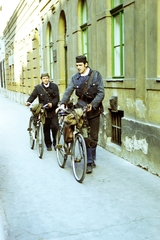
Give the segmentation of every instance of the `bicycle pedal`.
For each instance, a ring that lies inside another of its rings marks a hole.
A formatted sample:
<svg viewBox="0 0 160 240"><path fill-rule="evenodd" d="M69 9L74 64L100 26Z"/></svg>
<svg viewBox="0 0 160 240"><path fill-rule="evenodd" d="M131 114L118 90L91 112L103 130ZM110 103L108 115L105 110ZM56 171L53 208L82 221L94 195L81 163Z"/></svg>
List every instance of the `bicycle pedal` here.
<svg viewBox="0 0 160 240"><path fill-rule="evenodd" d="M71 155L71 151L67 151L66 153L67 155Z"/></svg>
<svg viewBox="0 0 160 240"><path fill-rule="evenodd" d="M77 158L73 161L75 161L77 163L81 162L81 159Z"/></svg>
<svg viewBox="0 0 160 240"><path fill-rule="evenodd" d="M62 148L62 144L57 144L56 147L56 149L58 149Z"/></svg>

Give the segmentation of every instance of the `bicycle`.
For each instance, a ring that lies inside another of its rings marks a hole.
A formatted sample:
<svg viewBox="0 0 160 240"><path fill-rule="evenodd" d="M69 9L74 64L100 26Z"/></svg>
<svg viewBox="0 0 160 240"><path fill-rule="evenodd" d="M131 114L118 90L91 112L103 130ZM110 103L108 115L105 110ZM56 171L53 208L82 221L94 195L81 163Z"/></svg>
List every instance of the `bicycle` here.
<svg viewBox="0 0 160 240"><path fill-rule="evenodd" d="M70 126L71 128L72 136L69 142L67 142L66 143L64 134L65 124L64 117L70 114L74 114L75 116L75 110L67 109L62 109L60 108L58 113L59 115L59 128L57 132L57 136L56 141L57 142L56 149L57 160L60 167L64 169L66 162L68 158L69 155L71 159L71 164L74 176L76 180L80 183L82 183L85 177L87 164L87 159L86 146L84 138L82 134L82 128L78 128L76 124ZM86 112L86 108L84 108L83 111L83 118L85 118ZM83 130L87 127L83 125Z"/></svg>
<svg viewBox="0 0 160 240"><path fill-rule="evenodd" d="M44 147L44 134L43 129L42 116L46 117L45 116L45 108L49 107L48 106L48 104L46 104L43 106L39 104L40 105L36 104L39 106L39 113L35 114L34 113L33 108L34 110L34 105L31 104L30 107L30 111L32 112L31 116L29 120L29 126L27 130L28 130L30 139L30 147L33 151L35 145L35 141L36 141L36 145L37 151L39 158L41 158L43 157Z"/></svg>

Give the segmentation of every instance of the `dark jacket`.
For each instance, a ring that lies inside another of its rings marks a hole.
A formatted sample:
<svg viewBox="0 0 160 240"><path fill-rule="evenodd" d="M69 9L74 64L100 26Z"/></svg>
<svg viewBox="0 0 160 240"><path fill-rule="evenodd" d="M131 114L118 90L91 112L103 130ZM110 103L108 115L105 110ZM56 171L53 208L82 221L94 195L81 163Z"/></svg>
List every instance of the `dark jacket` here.
<svg viewBox="0 0 160 240"><path fill-rule="evenodd" d="M36 86L35 87L29 98L28 97L27 102L28 102L32 103L38 96L39 103L42 103L44 105L48 103L52 103L52 108L45 109L47 110L47 117L50 118L55 114L55 110L57 107L59 100L59 91L58 86L54 83L50 82L49 85L49 87L44 87L44 85L40 84Z"/></svg>
<svg viewBox="0 0 160 240"><path fill-rule="evenodd" d="M77 73L76 74L72 76L71 80L65 92L61 101L61 103L67 104L74 90L75 90L75 94L77 95L78 99L78 103L84 101L86 104L91 103L93 108L92 111L87 113L87 114L89 118L99 114L104 111L103 110L102 102L104 98L104 91L103 80L101 75L98 71L90 69L90 70L87 80L91 74L92 74L91 78L89 82L88 87L84 93L83 92L85 82L82 83L79 81L80 75L81 74ZM93 75L92 73L93 71ZM83 93L83 97L82 95Z"/></svg>

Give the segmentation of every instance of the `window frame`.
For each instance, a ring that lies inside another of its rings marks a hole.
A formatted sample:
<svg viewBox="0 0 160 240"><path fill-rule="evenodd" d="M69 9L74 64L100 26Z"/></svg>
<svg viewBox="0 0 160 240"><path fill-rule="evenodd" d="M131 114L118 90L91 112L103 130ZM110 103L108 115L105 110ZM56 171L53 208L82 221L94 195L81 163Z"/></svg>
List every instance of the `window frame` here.
<svg viewBox="0 0 160 240"><path fill-rule="evenodd" d="M81 27L80 25L81 31L82 47L82 53L88 58L87 54L88 56L88 12L87 1L85 0L82 1L81 10Z"/></svg>
<svg viewBox="0 0 160 240"><path fill-rule="evenodd" d="M112 8L110 11L112 18L112 57L112 74L113 78L124 78L124 16L123 5L122 0L120 0L119 5L115 6L115 0L112 0L112 5L111 3ZM119 37L118 34L116 35L115 30L115 22L117 15L119 18L119 27L118 32L119 30ZM116 37L117 36L118 36L119 42L119 44L115 44ZM119 52L119 57L117 60L115 56L116 53L116 49L118 54Z"/></svg>

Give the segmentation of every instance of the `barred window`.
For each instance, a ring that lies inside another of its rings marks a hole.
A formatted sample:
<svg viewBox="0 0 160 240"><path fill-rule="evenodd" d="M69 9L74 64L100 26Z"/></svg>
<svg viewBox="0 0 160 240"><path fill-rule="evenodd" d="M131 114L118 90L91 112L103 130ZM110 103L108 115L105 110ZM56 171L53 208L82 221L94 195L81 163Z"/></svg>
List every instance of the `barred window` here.
<svg viewBox="0 0 160 240"><path fill-rule="evenodd" d="M121 120L124 115L124 112L122 111L115 111L111 110L111 122L112 130L111 134L112 132L112 137L111 141L116 144L121 145Z"/></svg>

